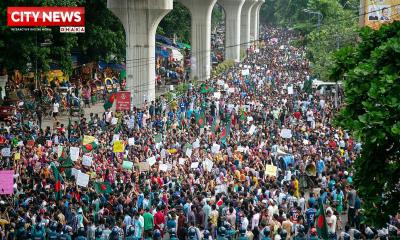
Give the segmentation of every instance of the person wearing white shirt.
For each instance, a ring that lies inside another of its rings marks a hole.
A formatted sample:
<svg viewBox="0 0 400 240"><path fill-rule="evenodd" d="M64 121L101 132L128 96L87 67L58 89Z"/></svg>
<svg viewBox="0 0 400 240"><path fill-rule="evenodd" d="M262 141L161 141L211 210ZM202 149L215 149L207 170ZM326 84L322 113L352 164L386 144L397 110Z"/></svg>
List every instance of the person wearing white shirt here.
<svg viewBox="0 0 400 240"><path fill-rule="evenodd" d="M333 238L334 236L336 240L336 234L337 218L333 213L332 209L329 206L326 211L326 220L328 227L328 234Z"/></svg>
<svg viewBox="0 0 400 240"><path fill-rule="evenodd" d="M55 101L53 104L53 117L56 122L57 120L57 118L59 110L60 105L59 103Z"/></svg>
<svg viewBox="0 0 400 240"><path fill-rule="evenodd" d="M241 226L243 229L247 229L249 224L249 221L245 215L243 215L242 218Z"/></svg>
<svg viewBox="0 0 400 240"><path fill-rule="evenodd" d="M252 223L251 230L254 230L254 228L258 227L260 218L260 214L257 210L256 208L256 214L253 215L252 219Z"/></svg>

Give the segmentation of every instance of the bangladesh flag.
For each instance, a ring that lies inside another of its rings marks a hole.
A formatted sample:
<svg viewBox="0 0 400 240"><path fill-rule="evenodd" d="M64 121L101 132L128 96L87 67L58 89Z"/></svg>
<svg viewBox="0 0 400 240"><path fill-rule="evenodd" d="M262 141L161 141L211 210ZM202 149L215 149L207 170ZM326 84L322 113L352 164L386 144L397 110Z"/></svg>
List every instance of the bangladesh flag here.
<svg viewBox="0 0 400 240"><path fill-rule="evenodd" d="M218 131L219 127L219 125L216 118L214 118L213 123L211 127L212 134L213 133L214 133Z"/></svg>
<svg viewBox="0 0 400 240"><path fill-rule="evenodd" d="M55 189L56 199L57 201L61 199L61 184L62 178L57 167L55 166L54 162L51 162L50 166L53 172L53 175L55 179Z"/></svg>
<svg viewBox="0 0 400 240"><path fill-rule="evenodd" d="M87 144L83 146L82 145L82 149L84 153L88 153L96 149L97 149L97 144L94 142L92 142Z"/></svg>
<svg viewBox="0 0 400 240"><path fill-rule="evenodd" d="M241 112L241 118L240 116L241 121L245 121L247 118L247 112L243 110Z"/></svg>
<svg viewBox="0 0 400 240"><path fill-rule="evenodd" d="M196 115L196 123L198 124L200 128L204 128L206 122L204 112L202 112Z"/></svg>
<svg viewBox="0 0 400 240"><path fill-rule="evenodd" d="M110 109L113 105L115 99L115 95L113 94L111 94L106 100L103 106L105 110Z"/></svg>
<svg viewBox="0 0 400 240"><path fill-rule="evenodd" d="M102 194L108 194L112 192L111 186L109 182L96 182L95 185L95 189L97 193Z"/></svg>
<svg viewBox="0 0 400 240"><path fill-rule="evenodd" d="M203 83L201 86L200 92L204 94L206 93L213 92L214 90L214 88L210 87Z"/></svg>
<svg viewBox="0 0 400 240"><path fill-rule="evenodd" d="M328 239L328 228L325 213L324 207L322 202L320 199L319 204L320 205L319 209L316 214L316 219L315 217L316 224L315 224L317 229L318 235L321 239Z"/></svg>

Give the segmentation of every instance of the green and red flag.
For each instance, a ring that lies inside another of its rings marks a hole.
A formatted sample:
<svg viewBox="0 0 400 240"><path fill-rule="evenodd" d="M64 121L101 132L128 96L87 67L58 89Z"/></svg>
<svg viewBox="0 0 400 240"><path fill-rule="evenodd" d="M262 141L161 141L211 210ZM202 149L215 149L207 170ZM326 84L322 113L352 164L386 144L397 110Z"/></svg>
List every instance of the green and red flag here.
<svg viewBox="0 0 400 240"><path fill-rule="evenodd" d="M244 110L242 110L241 113L241 118L240 116L241 121L245 121L247 118L247 112Z"/></svg>
<svg viewBox="0 0 400 240"><path fill-rule="evenodd" d="M56 199L57 201L61 199L61 184L62 178L57 167L55 165L53 161L52 163L51 161L50 166L53 172L53 174L55 181L55 189Z"/></svg>
<svg viewBox="0 0 400 240"><path fill-rule="evenodd" d="M315 219L316 223L315 223L318 234L318 236L322 239L328 239L328 227L326 219L324 207L322 202L320 199L319 204L319 209L316 214L316 218Z"/></svg>
<svg viewBox="0 0 400 240"><path fill-rule="evenodd" d="M205 125L206 121L205 117L204 112L202 112L196 115L196 123L198 124L200 128L203 128Z"/></svg>
<svg viewBox="0 0 400 240"><path fill-rule="evenodd" d="M84 153L88 153L96 149L97 149L97 145L94 141L92 142L82 146L82 149Z"/></svg>
<svg viewBox="0 0 400 240"><path fill-rule="evenodd" d="M110 109L113 105L115 98L115 94L111 94L106 100L103 106L105 110Z"/></svg>
<svg viewBox="0 0 400 240"><path fill-rule="evenodd" d="M204 82L201 86L200 92L204 94L206 93L213 92L214 92L214 88L212 87L207 86Z"/></svg>
<svg viewBox="0 0 400 240"><path fill-rule="evenodd" d="M211 129L212 133L214 133L218 131L219 129L219 124L216 118L213 120L213 123L211 127Z"/></svg>
<svg viewBox="0 0 400 240"><path fill-rule="evenodd" d="M112 192L111 186L109 182L105 181L106 182L96 182L94 187L95 187L96 192L102 194L108 194Z"/></svg>

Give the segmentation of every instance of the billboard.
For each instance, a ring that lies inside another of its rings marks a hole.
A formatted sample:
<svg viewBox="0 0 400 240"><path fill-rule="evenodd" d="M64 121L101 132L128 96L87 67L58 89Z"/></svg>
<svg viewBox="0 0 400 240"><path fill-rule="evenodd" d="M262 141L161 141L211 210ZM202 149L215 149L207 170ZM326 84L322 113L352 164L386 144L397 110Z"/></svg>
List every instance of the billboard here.
<svg viewBox="0 0 400 240"><path fill-rule="evenodd" d="M126 91L121 91L116 94L116 109L117 111L130 110L131 102L131 96L130 92Z"/></svg>
<svg viewBox="0 0 400 240"><path fill-rule="evenodd" d="M368 26L374 29L378 29L381 25L386 23L390 23L397 20L398 22L400 19L400 0L364 0L364 4L363 25Z"/></svg>

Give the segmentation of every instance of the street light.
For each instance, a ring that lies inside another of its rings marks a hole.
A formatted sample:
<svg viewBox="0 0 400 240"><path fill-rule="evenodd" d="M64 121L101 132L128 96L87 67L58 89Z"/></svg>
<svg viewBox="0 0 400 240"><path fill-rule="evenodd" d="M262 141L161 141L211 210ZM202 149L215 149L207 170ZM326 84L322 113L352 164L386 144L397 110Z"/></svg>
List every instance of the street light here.
<svg viewBox="0 0 400 240"><path fill-rule="evenodd" d="M317 25L318 27L318 31L320 30L320 26L323 18L323 14L319 11L312 11L308 9L303 9L304 12L311 14L317 15L318 17L318 21Z"/></svg>

